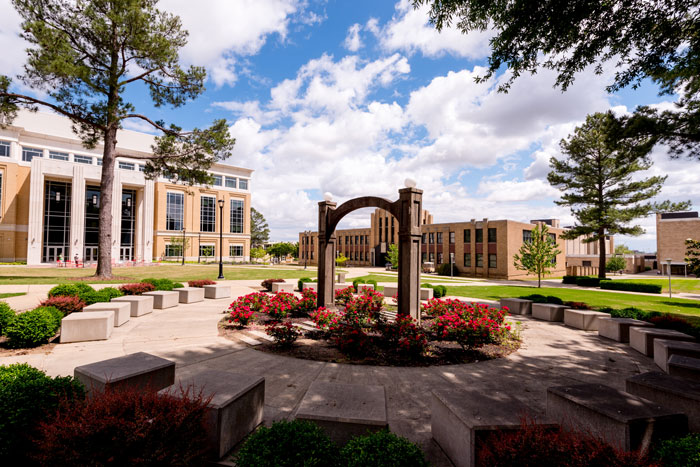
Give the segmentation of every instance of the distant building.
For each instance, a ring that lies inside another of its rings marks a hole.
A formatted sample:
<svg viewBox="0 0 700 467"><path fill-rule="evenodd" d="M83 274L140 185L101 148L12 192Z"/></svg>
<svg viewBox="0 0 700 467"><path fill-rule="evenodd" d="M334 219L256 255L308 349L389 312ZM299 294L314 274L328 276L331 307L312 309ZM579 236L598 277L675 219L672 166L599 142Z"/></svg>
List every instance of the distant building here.
<svg viewBox="0 0 700 467"><path fill-rule="evenodd" d="M697 211L693 212L683 212L661 213L656 214L657 255L657 260L659 268L663 274L668 274L667 267L667 260L671 259L671 274L686 275L687 271L685 260L686 249L685 240L689 238L696 240L700 240L700 218Z"/></svg>

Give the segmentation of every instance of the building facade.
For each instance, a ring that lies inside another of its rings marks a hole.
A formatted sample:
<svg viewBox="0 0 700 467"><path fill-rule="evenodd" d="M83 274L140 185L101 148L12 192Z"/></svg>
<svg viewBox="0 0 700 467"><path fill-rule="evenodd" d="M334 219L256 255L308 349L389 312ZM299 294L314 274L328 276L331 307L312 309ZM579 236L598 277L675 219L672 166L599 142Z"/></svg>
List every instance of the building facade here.
<svg viewBox="0 0 700 467"><path fill-rule="evenodd" d="M657 246L657 258L658 266L663 274L668 274L668 263L670 259L671 273L679 275L687 275L687 270L685 261L686 251L685 240L689 238L696 240L700 240L700 218L697 212L689 212L657 213L656 218Z"/></svg>
<svg viewBox="0 0 700 467"><path fill-rule="evenodd" d="M89 263L97 260L102 147L87 151L73 132L69 119L54 114L22 111L12 124L0 130L0 261L25 261L31 265L46 264L75 259ZM132 261L148 263L155 259L181 258L184 235L186 260L218 257L220 224L223 219L223 253L226 260L248 260L250 248L250 181L252 170L217 163L211 170L216 183L211 187L200 186L184 187L164 178L149 181L144 175L145 160L135 158L149 155L154 139L153 135L125 130L118 133L117 153L126 157L118 157L114 175L111 254L115 263Z"/></svg>

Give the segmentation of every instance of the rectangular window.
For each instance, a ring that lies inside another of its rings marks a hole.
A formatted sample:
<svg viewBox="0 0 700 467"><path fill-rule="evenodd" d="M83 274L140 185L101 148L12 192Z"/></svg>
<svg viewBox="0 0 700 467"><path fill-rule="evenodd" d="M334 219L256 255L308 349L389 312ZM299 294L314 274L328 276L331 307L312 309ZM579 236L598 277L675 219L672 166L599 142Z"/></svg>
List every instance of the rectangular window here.
<svg viewBox="0 0 700 467"><path fill-rule="evenodd" d="M497 255L495 254L489 254L488 257L488 267L491 268L496 268L497 266Z"/></svg>
<svg viewBox="0 0 700 467"><path fill-rule="evenodd" d="M11 144L9 142L1 141L0 142L0 156L3 157L10 157Z"/></svg>
<svg viewBox="0 0 700 467"><path fill-rule="evenodd" d="M215 256L215 245L200 245L199 248L199 256L204 257L211 257Z"/></svg>
<svg viewBox="0 0 700 467"><path fill-rule="evenodd" d="M433 234L432 232L428 234L429 244L434 244L434 232Z"/></svg>
<svg viewBox="0 0 700 467"><path fill-rule="evenodd" d="M345 245L349 245L349 238L350 238L349 236L345 236Z"/></svg>
<svg viewBox="0 0 700 467"><path fill-rule="evenodd" d="M135 164L126 162L119 162L118 167L120 169L125 170L129 170L134 171L135 169Z"/></svg>
<svg viewBox="0 0 700 467"><path fill-rule="evenodd" d="M102 166L103 165L103 161L101 157L100 159L98 156L97 160L97 164L98 166Z"/></svg>
<svg viewBox="0 0 700 467"><path fill-rule="evenodd" d="M528 243L532 241L532 231L528 230L523 230L523 243Z"/></svg>
<svg viewBox="0 0 700 467"><path fill-rule="evenodd" d="M230 214L230 229L231 233L243 233L244 229L244 206L242 200L235 199L231 199Z"/></svg>
<svg viewBox="0 0 700 467"><path fill-rule="evenodd" d="M92 165L93 161L93 158L88 156L74 155L74 162L84 164L88 164Z"/></svg>
<svg viewBox="0 0 700 467"><path fill-rule="evenodd" d="M239 189L244 190L248 190L249 185L249 181L246 179L239 179L238 181L238 185Z"/></svg>
<svg viewBox="0 0 700 467"><path fill-rule="evenodd" d="M455 232L449 232L449 242L450 244L454 244L455 242Z"/></svg>
<svg viewBox="0 0 700 467"><path fill-rule="evenodd" d="M497 240L497 229L495 228L488 228L488 242L491 243L495 243Z"/></svg>
<svg viewBox="0 0 700 467"><path fill-rule="evenodd" d="M167 257L178 257L182 256L182 245L178 244L167 244L165 247L165 251L164 256Z"/></svg>
<svg viewBox="0 0 700 467"><path fill-rule="evenodd" d="M438 253L438 264L443 264L443 253Z"/></svg>
<svg viewBox="0 0 700 467"><path fill-rule="evenodd" d="M550 233L549 236L552 241L552 242L556 244L557 238L556 239L556 234L552 233Z"/></svg>
<svg viewBox="0 0 700 467"><path fill-rule="evenodd" d="M429 253L429 262L434 262L434 253L430 252L432 253Z"/></svg>
<svg viewBox="0 0 700 467"><path fill-rule="evenodd" d="M49 151L49 158L51 159L64 161L68 161L69 159L69 154L67 153L53 151Z"/></svg>
<svg viewBox="0 0 700 467"><path fill-rule="evenodd" d="M225 186L229 188L236 188L237 184L237 182L236 184L237 179L233 177L225 177Z"/></svg>
<svg viewBox="0 0 700 467"><path fill-rule="evenodd" d="M24 147L22 147L22 160L25 161L30 161L34 158L36 157L40 158L43 157L43 151L39 149Z"/></svg>
<svg viewBox="0 0 700 467"><path fill-rule="evenodd" d="M201 196L200 211L200 232L216 232L216 200L214 197L206 196Z"/></svg>
<svg viewBox="0 0 700 467"><path fill-rule="evenodd" d="M356 245L360 243L358 243L359 241L359 236L356 235L355 238L355 243Z"/></svg>
<svg viewBox="0 0 700 467"><path fill-rule="evenodd" d="M424 264L426 262L427 258L427 253L423 252L421 256L421 260Z"/></svg>
<svg viewBox="0 0 700 467"><path fill-rule="evenodd" d="M471 254L469 253L465 253L464 256L464 267L471 267Z"/></svg>
<svg viewBox="0 0 700 467"><path fill-rule="evenodd" d="M476 267L482 268L483 266L483 254L479 253L477 253L476 256Z"/></svg>
<svg viewBox="0 0 700 467"><path fill-rule="evenodd" d="M178 193L168 192L166 199L166 230L177 231L181 231L183 228L184 206L184 193Z"/></svg>
<svg viewBox="0 0 700 467"><path fill-rule="evenodd" d="M427 239L427 235L426 233L422 233L422 243L425 244Z"/></svg>
<svg viewBox="0 0 700 467"><path fill-rule="evenodd" d="M483 229L475 229L475 239L476 243L483 243Z"/></svg>
<svg viewBox="0 0 700 467"><path fill-rule="evenodd" d="M138 167L138 171L141 172L145 172L145 165L143 164L139 164Z"/></svg>
<svg viewBox="0 0 700 467"><path fill-rule="evenodd" d="M471 243L471 230L469 229L465 229L464 232L464 243Z"/></svg>
<svg viewBox="0 0 700 467"><path fill-rule="evenodd" d="M222 186L222 176L220 175L213 175L213 185L216 186Z"/></svg>
<svg viewBox="0 0 700 467"><path fill-rule="evenodd" d="M443 242L443 234L442 232L438 232L437 235L437 244L442 244Z"/></svg>
<svg viewBox="0 0 700 467"><path fill-rule="evenodd" d="M243 246L241 245L230 245L230 249L229 254L230 257L242 257L243 255Z"/></svg>
<svg viewBox="0 0 700 467"><path fill-rule="evenodd" d="M591 261L585 261L585 259L582 263L582 266L585 267L591 267L592 263Z"/></svg>

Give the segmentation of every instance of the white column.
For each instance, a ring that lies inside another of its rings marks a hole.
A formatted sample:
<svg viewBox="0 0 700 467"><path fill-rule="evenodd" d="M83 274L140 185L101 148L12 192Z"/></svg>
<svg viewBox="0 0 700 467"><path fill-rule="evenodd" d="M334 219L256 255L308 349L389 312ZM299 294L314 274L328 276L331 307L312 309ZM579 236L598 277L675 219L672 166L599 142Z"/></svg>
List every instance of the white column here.
<svg viewBox="0 0 700 467"><path fill-rule="evenodd" d="M34 265L41 264L42 254L43 218L44 176L42 169L42 158L36 158L31 161L30 179L29 218L28 223L27 250L27 265Z"/></svg>
<svg viewBox="0 0 700 467"><path fill-rule="evenodd" d="M135 219L134 228L134 259L137 261L143 260L143 249L144 245L143 230L143 225L144 221L143 216L143 207L144 189L135 190L135 197L133 201L133 206Z"/></svg>
<svg viewBox="0 0 700 467"><path fill-rule="evenodd" d="M154 225L155 223L154 214L155 198L154 200L155 184L154 180L146 180L143 192L143 203L142 216L143 220L142 224L143 228L143 251L141 255L145 262L151 262L153 258Z"/></svg>
<svg viewBox="0 0 700 467"><path fill-rule="evenodd" d="M121 237L121 198L122 190L121 175L119 170L115 169L114 177L113 190L112 194L113 198L112 207L112 214L113 218L112 225L112 252L111 256L114 261L119 261L119 252Z"/></svg>
<svg viewBox="0 0 700 467"><path fill-rule="evenodd" d="M70 255L66 257L69 260L75 257L76 253L84 260L85 217L85 195L86 187L84 175L84 167L80 164L73 167L72 190L70 233Z"/></svg>

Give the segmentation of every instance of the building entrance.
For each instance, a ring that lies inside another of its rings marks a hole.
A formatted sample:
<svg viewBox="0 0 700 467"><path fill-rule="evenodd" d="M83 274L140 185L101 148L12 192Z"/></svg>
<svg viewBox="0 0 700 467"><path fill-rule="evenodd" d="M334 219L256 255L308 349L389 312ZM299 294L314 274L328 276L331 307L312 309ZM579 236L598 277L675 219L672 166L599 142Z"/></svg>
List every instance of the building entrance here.
<svg viewBox="0 0 700 467"><path fill-rule="evenodd" d="M70 251L71 183L51 181L46 181L45 185L44 200L43 248L42 255L42 262L56 262L62 254L64 259L68 258Z"/></svg>
<svg viewBox="0 0 700 467"><path fill-rule="evenodd" d="M84 262L97 262L98 258L98 247L96 246L85 246Z"/></svg>

